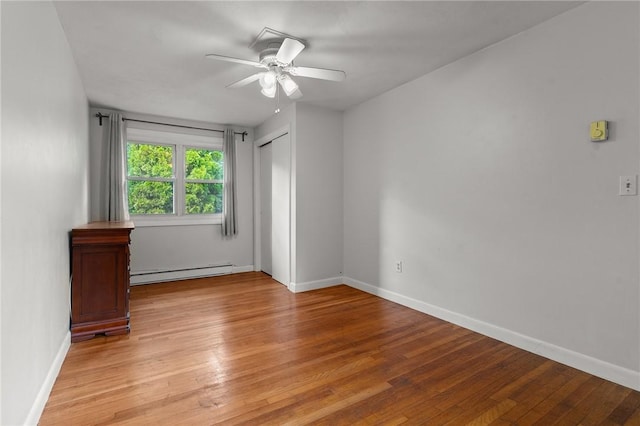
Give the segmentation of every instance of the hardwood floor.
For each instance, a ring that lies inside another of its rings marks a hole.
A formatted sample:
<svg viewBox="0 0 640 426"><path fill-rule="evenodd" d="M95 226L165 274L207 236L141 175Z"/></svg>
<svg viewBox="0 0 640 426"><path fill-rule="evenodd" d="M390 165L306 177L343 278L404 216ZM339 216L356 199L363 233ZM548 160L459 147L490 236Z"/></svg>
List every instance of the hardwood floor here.
<svg viewBox="0 0 640 426"><path fill-rule="evenodd" d="M133 287L131 291L131 333L127 336L101 337L72 345L42 416L40 425L87 425L136 424L196 425L217 424L286 425L316 424L543 425L640 425L640 393L579 371L346 286L295 294L261 273L248 273L221 277Z"/></svg>

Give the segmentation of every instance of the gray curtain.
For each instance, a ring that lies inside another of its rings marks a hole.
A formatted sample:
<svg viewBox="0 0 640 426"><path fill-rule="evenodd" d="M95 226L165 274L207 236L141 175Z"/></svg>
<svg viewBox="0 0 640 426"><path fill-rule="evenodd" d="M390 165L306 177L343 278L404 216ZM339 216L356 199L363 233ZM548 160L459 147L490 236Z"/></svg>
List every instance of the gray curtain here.
<svg viewBox="0 0 640 426"><path fill-rule="evenodd" d="M233 129L226 128L224 132L224 144L223 148L224 158L224 184L223 205L222 236L232 236L238 233L236 205L237 205L236 186L236 157L235 134Z"/></svg>
<svg viewBox="0 0 640 426"><path fill-rule="evenodd" d="M109 127L107 131L106 186L105 193L106 197L104 217L108 221L124 221L130 219L128 209L128 205L126 187L126 132L124 123L122 119L122 114L116 113L109 113Z"/></svg>

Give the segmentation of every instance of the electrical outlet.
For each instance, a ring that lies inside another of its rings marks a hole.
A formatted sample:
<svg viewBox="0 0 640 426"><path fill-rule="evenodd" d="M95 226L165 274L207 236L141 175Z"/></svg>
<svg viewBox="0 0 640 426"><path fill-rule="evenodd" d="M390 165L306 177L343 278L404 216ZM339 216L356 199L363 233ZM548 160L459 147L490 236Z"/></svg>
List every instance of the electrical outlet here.
<svg viewBox="0 0 640 426"><path fill-rule="evenodd" d="M395 271L398 273L402 273L402 261L396 261L395 264Z"/></svg>
<svg viewBox="0 0 640 426"><path fill-rule="evenodd" d="M620 176L619 189L619 195L624 196L633 196L637 195L637 175L633 175L629 176Z"/></svg>

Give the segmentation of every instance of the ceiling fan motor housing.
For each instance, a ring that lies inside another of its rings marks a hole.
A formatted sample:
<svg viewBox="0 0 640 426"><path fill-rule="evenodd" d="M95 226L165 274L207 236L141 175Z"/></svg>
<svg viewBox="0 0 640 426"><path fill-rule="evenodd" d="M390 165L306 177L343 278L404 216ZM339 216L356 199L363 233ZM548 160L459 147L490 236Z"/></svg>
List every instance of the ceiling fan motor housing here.
<svg viewBox="0 0 640 426"><path fill-rule="evenodd" d="M268 47L260 52L259 57L259 62L265 65L269 66L274 65L278 65L276 58L278 52L280 47L281 43L271 43Z"/></svg>

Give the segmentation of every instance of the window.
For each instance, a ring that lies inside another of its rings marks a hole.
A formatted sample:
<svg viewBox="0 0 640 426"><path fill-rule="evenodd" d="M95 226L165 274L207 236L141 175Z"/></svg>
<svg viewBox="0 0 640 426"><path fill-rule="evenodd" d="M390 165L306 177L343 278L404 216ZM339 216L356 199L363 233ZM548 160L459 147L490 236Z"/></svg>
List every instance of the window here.
<svg viewBox="0 0 640 426"><path fill-rule="evenodd" d="M217 150L212 150L192 148L187 148L185 151L185 210L186 214L201 214L222 213L223 179L223 155L221 151Z"/></svg>
<svg viewBox="0 0 640 426"><path fill-rule="evenodd" d="M141 143L129 141L127 145L127 172L128 178L127 187L129 210L130 215L153 214L174 214L174 193L175 183L174 170L175 146L158 145L146 143Z"/></svg>
<svg viewBox="0 0 640 426"><path fill-rule="evenodd" d="M127 188L129 211L136 225L145 226L214 223L221 223L224 165L221 139L204 136L177 134L138 129L128 129L127 158Z"/></svg>

